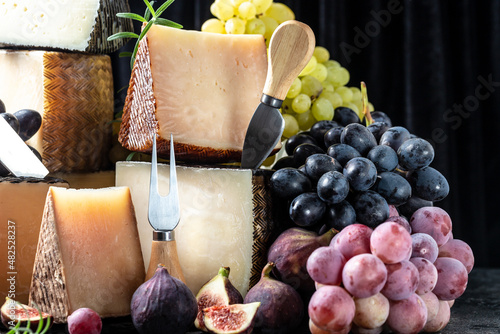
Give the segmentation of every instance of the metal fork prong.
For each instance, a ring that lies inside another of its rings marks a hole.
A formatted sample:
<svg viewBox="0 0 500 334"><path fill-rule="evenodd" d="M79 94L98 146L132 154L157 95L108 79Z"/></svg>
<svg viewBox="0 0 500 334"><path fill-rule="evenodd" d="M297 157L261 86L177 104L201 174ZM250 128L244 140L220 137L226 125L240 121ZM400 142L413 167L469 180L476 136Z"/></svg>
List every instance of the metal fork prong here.
<svg viewBox="0 0 500 334"><path fill-rule="evenodd" d="M175 205L177 205L178 201L177 199L178 197L177 179L176 170L175 154L174 147L173 138L173 134L171 134L170 139L170 171L169 192L169 196L173 196L170 204Z"/></svg>

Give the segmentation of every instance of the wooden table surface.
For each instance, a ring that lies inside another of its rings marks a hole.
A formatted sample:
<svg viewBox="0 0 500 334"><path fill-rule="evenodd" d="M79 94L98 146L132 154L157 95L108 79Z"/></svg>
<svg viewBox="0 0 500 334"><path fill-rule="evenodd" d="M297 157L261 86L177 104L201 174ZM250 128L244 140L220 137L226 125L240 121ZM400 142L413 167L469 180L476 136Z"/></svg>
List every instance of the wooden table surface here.
<svg viewBox="0 0 500 334"><path fill-rule="evenodd" d="M446 334L500 334L500 268L496 269L474 268L469 277L469 282L466 291L455 303L451 310L451 319L449 323L441 333ZM105 319L102 334L138 334L131 322L130 318L122 318L118 319ZM48 332L51 334L66 334L68 333L65 325L56 325ZM296 333L309 333L305 325L301 331L296 331ZM3 334L7 331L0 331ZM194 333L204 333L202 332L191 332Z"/></svg>

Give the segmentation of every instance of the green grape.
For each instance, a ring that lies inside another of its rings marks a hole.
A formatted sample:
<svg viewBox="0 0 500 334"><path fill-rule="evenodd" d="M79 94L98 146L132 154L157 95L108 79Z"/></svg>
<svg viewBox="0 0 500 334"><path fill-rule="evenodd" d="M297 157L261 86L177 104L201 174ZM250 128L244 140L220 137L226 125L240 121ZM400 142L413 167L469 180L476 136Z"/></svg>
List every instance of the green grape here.
<svg viewBox="0 0 500 334"><path fill-rule="evenodd" d="M230 0L227 2L229 2L236 8L238 8L240 4L248 0Z"/></svg>
<svg viewBox="0 0 500 334"><path fill-rule="evenodd" d="M264 15L273 18L280 24L286 21L295 19L295 15L294 13L289 7L282 3L272 3L271 5L266 11Z"/></svg>
<svg viewBox="0 0 500 334"><path fill-rule="evenodd" d="M320 94L320 98L324 98L328 99L334 108L341 106L342 102L343 102L341 97L338 93L329 91L324 91Z"/></svg>
<svg viewBox="0 0 500 334"><path fill-rule="evenodd" d="M270 156L264 160L264 162L262 164L263 166L270 167L273 165L276 159L276 154L275 154L271 156Z"/></svg>
<svg viewBox="0 0 500 334"><path fill-rule="evenodd" d="M292 108L292 103L293 99L291 99L285 98L285 99L282 104L281 108L281 112L284 113L291 114L295 114L295 113Z"/></svg>
<svg viewBox="0 0 500 334"><path fill-rule="evenodd" d="M352 102L353 94L353 93L348 87L342 86L343 87L339 87L334 91L337 93L341 96L344 103L347 103Z"/></svg>
<svg viewBox="0 0 500 334"><path fill-rule="evenodd" d="M225 29L228 34L244 34L245 32L246 24L245 20L240 19L242 18L235 17L231 17L233 18L228 19L225 24Z"/></svg>
<svg viewBox="0 0 500 334"><path fill-rule="evenodd" d="M315 57L313 55L311 58L299 75L300 76L308 75L310 73L314 70L317 64L317 61Z"/></svg>
<svg viewBox="0 0 500 334"><path fill-rule="evenodd" d="M338 87L345 86L349 81L350 77L349 73L345 68L341 67L331 67L329 68L328 69L328 73L327 80L331 83L336 87Z"/></svg>
<svg viewBox="0 0 500 334"><path fill-rule="evenodd" d="M203 32L207 32L225 34L225 30L224 23L220 21L221 20L215 18L211 18L204 22L201 28L202 33Z"/></svg>
<svg viewBox="0 0 500 334"><path fill-rule="evenodd" d="M314 101L314 102L311 109L312 114L317 121L326 120L332 120L333 118L334 113L334 109L332 105L328 99L324 98L319 98Z"/></svg>
<svg viewBox="0 0 500 334"><path fill-rule="evenodd" d="M247 34L255 34L264 35L266 30L265 24L264 23L261 19L257 18L254 18L248 21L247 20L245 32Z"/></svg>
<svg viewBox="0 0 500 334"><path fill-rule="evenodd" d="M334 60L328 60L323 64L328 68L337 67L341 67L340 63Z"/></svg>
<svg viewBox="0 0 500 334"><path fill-rule="evenodd" d="M302 83L301 79L297 77L298 78L295 78L290 87L286 96L287 98L292 99L296 97L301 92L302 88Z"/></svg>
<svg viewBox="0 0 500 334"><path fill-rule="evenodd" d="M254 5L255 5L257 12L257 14L262 14L270 7L273 2L273 0L251 0Z"/></svg>
<svg viewBox="0 0 500 334"><path fill-rule="evenodd" d="M223 1L216 1L211 5L210 10L213 15L223 21L226 21L234 16L235 12L235 8L227 3Z"/></svg>
<svg viewBox="0 0 500 334"><path fill-rule="evenodd" d="M296 115L296 119L298 123L300 130L301 130L305 131L309 129L316 123L316 119L313 116L311 110L307 110L306 112L299 114Z"/></svg>
<svg viewBox="0 0 500 334"><path fill-rule="evenodd" d="M326 66L318 62L315 68L309 75L314 77L318 79L321 82L325 81L326 78L328 73Z"/></svg>
<svg viewBox="0 0 500 334"><path fill-rule="evenodd" d="M237 8L237 15L241 18L245 20L248 20L256 17L256 9L254 4L249 1L245 1L240 4Z"/></svg>
<svg viewBox="0 0 500 334"><path fill-rule="evenodd" d="M298 114L306 112L311 106L311 99L308 95L304 94L301 93L293 99L292 104L292 109Z"/></svg>
<svg viewBox="0 0 500 334"><path fill-rule="evenodd" d="M264 36L266 40L267 45L268 44L273 33L276 28L278 27L279 23L274 19L270 17L262 16L259 18L264 22L266 29Z"/></svg>
<svg viewBox="0 0 500 334"><path fill-rule="evenodd" d="M327 91L334 92L334 86L330 83L326 81L325 81L323 82L322 83L323 87L323 91Z"/></svg>
<svg viewBox="0 0 500 334"><path fill-rule="evenodd" d="M302 78L302 93L307 95L313 100L320 95L323 89L323 87L320 81L316 78L312 76L308 75L307 75L303 77Z"/></svg>
<svg viewBox="0 0 500 334"><path fill-rule="evenodd" d="M283 137L288 138L298 133L299 129L299 126L297 121L294 116L287 114L282 114L285 124L283 133Z"/></svg>
<svg viewBox="0 0 500 334"><path fill-rule="evenodd" d="M350 103L343 103L342 105L343 107L347 107L351 109L355 112L357 113L361 120L363 118L363 114L362 109L360 110L354 103L348 102Z"/></svg>
<svg viewBox="0 0 500 334"><path fill-rule="evenodd" d="M316 46L313 54L316 58L318 62L319 63L323 63L329 60L330 56L330 55L329 51L325 48L321 46Z"/></svg>
<svg viewBox="0 0 500 334"><path fill-rule="evenodd" d="M351 87L349 88L353 93L352 101L361 101L362 97L361 90L359 88L355 87Z"/></svg>

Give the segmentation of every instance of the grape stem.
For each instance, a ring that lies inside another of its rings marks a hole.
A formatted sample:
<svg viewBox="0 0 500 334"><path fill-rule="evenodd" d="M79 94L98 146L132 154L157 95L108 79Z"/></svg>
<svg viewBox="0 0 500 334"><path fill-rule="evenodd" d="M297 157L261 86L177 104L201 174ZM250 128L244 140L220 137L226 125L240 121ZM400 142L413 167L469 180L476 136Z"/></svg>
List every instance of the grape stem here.
<svg viewBox="0 0 500 334"><path fill-rule="evenodd" d="M367 94L367 90L366 85L364 81L362 81L361 84L362 101L363 105L363 114L365 115L366 121L366 126L368 126L374 122L370 112L369 109L368 98Z"/></svg>

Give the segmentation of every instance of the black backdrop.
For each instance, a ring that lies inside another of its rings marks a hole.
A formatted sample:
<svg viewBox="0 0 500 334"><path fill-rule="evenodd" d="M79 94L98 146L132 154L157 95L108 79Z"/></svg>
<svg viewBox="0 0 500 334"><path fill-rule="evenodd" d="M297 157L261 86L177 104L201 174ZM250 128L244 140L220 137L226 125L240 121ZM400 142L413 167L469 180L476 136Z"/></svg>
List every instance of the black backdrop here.
<svg viewBox="0 0 500 334"><path fill-rule="evenodd" d="M431 141L436 149L436 158L432 165L446 176L450 184L450 196L436 204L449 212L452 218L454 236L470 244L475 254L476 266L500 267L500 225L498 221L500 168L500 121L497 115L500 111L500 0L482 1L466 0L446 1L424 0L392 0L386 1L364 0L281 0L294 11L297 19L310 25L316 35L317 44L326 47L334 58L351 72L350 86L359 86L360 81L366 81L370 100L376 108L389 114L394 124L405 126L412 132ZM212 16L209 10L212 0L176 0L162 16L182 24L184 28L200 30L201 24ZM118 89L127 84L130 73L127 61L113 56ZM129 0L133 12L142 13L146 7L141 0ZM123 99L124 92L120 92L118 101Z"/></svg>

